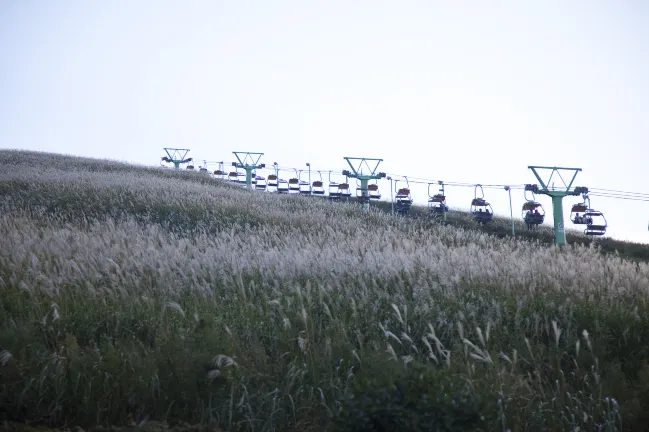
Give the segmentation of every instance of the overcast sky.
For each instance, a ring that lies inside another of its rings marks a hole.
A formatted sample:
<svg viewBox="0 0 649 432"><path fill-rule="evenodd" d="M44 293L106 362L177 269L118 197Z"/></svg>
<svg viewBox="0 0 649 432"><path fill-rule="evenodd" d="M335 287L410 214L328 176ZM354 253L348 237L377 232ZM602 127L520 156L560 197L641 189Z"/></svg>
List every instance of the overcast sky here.
<svg viewBox="0 0 649 432"><path fill-rule="evenodd" d="M0 146L123 160L143 164L159 164L163 147L188 147L196 160L233 161L232 150L265 152L262 162L300 168L309 161L314 169L345 170L344 156L383 157L382 172L453 182L493 184L537 183L527 165L581 167L575 184L598 188L649 193L649 1L556 1L386 1L330 0L326 1L88 0L0 0ZM649 203L592 196L591 205L607 214L610 236L648 242ZM449 206L468 209L474 192L471 188L449 187L447 193ZM499 214L509 215L509 198L503 189L486 189L485 197ZM426 185L412 184L414 201L426 203ZM520 218L523 191L513 192L514 216ZM566 217L577 198L564 199ZM551 215L550 198L539 196L547 211ZM389 195L389 182L380 182L384 195Z"/></svg>

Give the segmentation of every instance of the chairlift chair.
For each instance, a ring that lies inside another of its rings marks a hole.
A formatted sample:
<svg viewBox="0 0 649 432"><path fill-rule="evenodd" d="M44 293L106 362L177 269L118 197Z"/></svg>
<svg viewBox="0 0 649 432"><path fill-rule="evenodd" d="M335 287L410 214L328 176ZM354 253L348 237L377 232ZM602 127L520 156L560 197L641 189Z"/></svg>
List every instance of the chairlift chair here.
<svg viewBox="0 0 649 432"><path fill-rule="evenodd" d="M295 173L296 173L295 177L289 179L288 182L288 187L289 189L288 193L292 193L297 194L300 192L300 184L299 175L296 168Z"/></svg>
<svg viewBox="0 0 649 432"><path fill-rule="evenodd" d="M398 189L395 199L396 204L395 209L398 214L404 215L408 213L414 200L411 198L410 189L407 187Z"/></svg>
<svg viewBox="0 0 649 432"><path fill-rule="evenodd" d="M265 177L258 175L254 177L254 180L255 190L266 190L267 186L267 182Z"/></svg>
<svg viewBox="0 0 649 432"><path fill-rule="evenodd" d="M337 199L341 197L341 193L339 189L339 183L331 180L331 172L329 172L329 177L328 194L329 198L333 199Z"/></svg>
<svg viewBox="0 0 649 432"><path fill-rule="evenodd" d="M187 171L188 170L194 170L195 166L194 168L194 165L190 165L192 164L186 166Z"/></svg>
<svg viewBox="0 0 649 432"><path fill-rule="evenodd" d="M533 229L537 226L543 224L545 216L545 210L541 203L537 202L535 199L535 192L537 189L537 185L526 185L524 192L525 202L522 207L522 218L527 225L528 229ZM531 198L527 196L528 191L532 193Z"/></svg>
<svg viewBox="0 0 649 432"><path fill-rule="evenodd" d="M408 213L412 205L413 201L411 196L408 178L404 176L406 187L399 188L394 199L395 201L395 210L397 214L404 215ZM397 184L398 184L400 180L395 180L395 189Z"/></svg>
<svg viewBox="0 0 649 432"><path fill-rule="evenodd" d="M269 187L270 188L274 188L276 192L276 190L278 186L278 179L277 175L273 174L269 174L267 178L267 191Z"/></svg>
<svg viewBox="0 0 649 432"><path fill-rule="evenodd" d="M278 179L278 183L277 192L281 194L288 194L289 192L289 185L286 179Z"/></svg>
<svg viewBox="0 0 649 432"><path fill-rule="evenodd" d="M289 193L299 193L300 190L299 185L299 179L297 178L292 178L288 180L288 187Z"/></svg>
<svg viewBox="0 0 649 432"><path fill-rule="evenodd" d="M312 183L312 194L314 195L323 196L325 195L325 191L323 183L321 180L317 180Z"/></svg>
<svg viewBox="0 0 649 432"><path fill-rule="evenodd" d="M369 198L371 199L378 200L382 197L380 192L378 183L374 183L368 185Z"/></svg>
<svg viewBox="0 0 649 432"><path fill-rule="evenodd" d="M322 176L320 171L318 171L318 172L320 179L312 182L312 194L314 195L323 196L325 193L324 185L322 180Z"/></svg>
<svg viewBox="0 0 649 432"><path fill-rule="evenodd" d="M342 183L338 185L338 189L340 194L340 198L342 198L349 199L351 196L351 192L350 187L348 183Z"/></svg>
<svg viewBox="0 0 649 432"><path fill-rule="evenodd" d="M213 177L217 179L226 179L228 174L224 171L223 162L217 162L219 166L218 169L214 170L213 173ZM206 167L207 167L209 163L210 162L206 163Z"/></svg>
<svg viewBox="0 0 649 432"><path fill-rule="evenodd" d="M235 171L231 171L228 175L228 181L235 183L238 181L238 173Z"/></svg>
<svg viewBox="0 0 649 432"><path fill-rule="evenodd" d="M587 224L587 222L583 215L588 211L589 205L586 201L573 205L571 209L570 220L575 224Z"/></svg>
<svg viewBox="0 0 649 432"><path fill-rule="evenodd" d="M299 185L299 193L302 195L310 195L311 193L311 185L308 183L310 182L300 180Z"/></svg>
<svg viewBox="0 0 649 432"><path fill-rule="evenodd" d="M472 201L470 211L473 215L476 222L483 224L493 221L493 211L492 207L484 198L484 192L481 185L476 185L474 191L474 198ZM479 187L481 192L481 197L477 197L477 191Z"/></svg>
<svg viewBox="0 0 649 432"><path fill-rule="evenodd" d="M311 195L311 185L308 181L302 180L301 176L304 171L305 170L300 170L298 175L299 183L298 187L300 195Z"/></svg>
<svg viewBox="0 0 649 432"><path fill-rule="evenodd" d="M584 218L587 223L586 229L584 230L584 234L592 236L600 236L606 234L607 225L607 221L602 212L593 209L589 209L584 213Z"/></svg>
<svg viewBox="0 0 649 432"><path fill-rule="evenodd" d="M536 226L543 224L545 216L545 211L541 203L532 200L528 200L523 204L522 209L522 217L524 221L527 225L528 229L532 229Z"/></svg>
<svg viewBox="0 0 649 432"><path fill-rule="evenodd" d="M439 216L449 211L449 207L446 203L446 196L442 193L442 189L440 189L440 193L438 193L431 195L430 188L433 183L428 183L428 193L429 197L428 202L429 216Z"/></svg>

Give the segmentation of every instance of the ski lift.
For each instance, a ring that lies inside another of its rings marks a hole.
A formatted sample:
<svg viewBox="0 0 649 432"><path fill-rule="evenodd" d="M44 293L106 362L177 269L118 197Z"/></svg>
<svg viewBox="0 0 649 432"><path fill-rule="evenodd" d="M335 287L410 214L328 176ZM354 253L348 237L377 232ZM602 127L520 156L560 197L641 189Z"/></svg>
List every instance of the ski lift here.
<svg viewBox="0 0 649 432"><path fill-rule="evenodd" d="M267 182L265 177L257 175L255 175L254 180L253 179L254 183L255 190L266 190L267 186Z"/></svg>
<svg viewBox="0 0 649 432"><path fill-rule="evenodd" d="M299 193L300 191L300 185L299 174L296 168L295 171L296 176L288 180L288 193Z"/></svg>
<svg viewBox="0 0 649 432"><path fill-rule="evenodd" d="M228 181L233 182L237 182L238 178L238 173L235 171L230 171L228 175Z"/></svg>
<svg viewBox="0 0 649 432"><path fill-rule="evenodd" d="M281 194L288 194L289 192L289 186L288 182L284 179L278 179L278 183L277 192Z"/></svg>
<svg viewBox="0 0 649 432"><path fill-rule="evenodd" d="M396 202L396 212L399 214L405 214L409 211L413 201L411 197L409 188L402 188L397 191L397 194L395 198Z"/></svg>
<svg viewBox="0 0 649 432"><path fill-rule="evenodd" d="M522 207L522 218L527 225L528 229L532 229L536 226L543 224L545 216L545 210L541 203L536 201L534 191L536 185L525 185L524 195L526 201ZM532 197L531 199L527 197L527 192L532 192Z"/></svg>
<svg viewBox="0 0 649 432"><path fill-rule="evenodd" d="M429 197L428 201L429 215L436 216L442 215L450 210L446 203L446 197L444 193L443 186L442 187L437 194L431 195L431 191L430 188L433 183L428 183L428 193ZM440 181L439 184L443 184Z"/></svg>
<svg viewBox="0 0 649 432"><path fill-rule="evenodd" d="M607 225L607 221L602 212L591 208L590 199L587 194L583 194L584 202L572 205L570 220L575 224L587 225L583 233L587 235L598 236L606 234Z"/></svg>
<svg viewBox="0 0 649 432"><path fill-rule="evenodd" d="M301 176L304 171L305 170L300 170L298 176L299 182L298 189L300 194L303 195L311 195L311 184L307 181L301 179Z"/></svg>
<svg viewBox="0 0 649 432"><path fill-rule="evenodd" d="M190 165L192 164L186 166L187 171L188 170L194 170L194 165Z"/></svg>
<svg viewBox="0 0 649 432"><path fill-rule="evenodd" d="M323 183L321 173L322 172L318 171L319 177L321 179L312 182L312 194L317 195L321 196L325 194L324 184Z"/></svg>
<svg viewBox="0 0 649 432"><path fill-rule="evenodd" d="M378 200L382 197L380 192L378 183L374 183L368 185L369 198L371 199Z"/></svg>
<svg viewBox="0 0 649 432"><path fill-rule="evenodd" d="M349 199L351 196L351 192L350 187L348 183L342 183L338 185L338 189L340 194L340 198L342 198Z"/></svg>
<svg viewBox="0 0 649 432"><path fill-rule="evenodd" d="M227 173L224 170L223 166L223 162L207 162L206 161L205 166L207 168L209 164L216 163L219 165L218 169L213 171L213 174L214 178L219 179L224 179L227 177Z"/></svg>
<svg viewBox="0 0 649 432"><path fill-rule="evenodd" d="M607 226L607 222L602 212L592 209L588 209L585 214L584 218L585 217L587 221L587 225L584 234L594 236L600 236L606 233Z"/></svg>
<svg viewBox="0 0 649 432"><path fill-rule="evenodd" d="M408 213L412 205L413 201L410 191L408 178L404 176L406 183L406 187L398 189L395 198L395 209L397 214L404 215ZM395 187L398 183L398 179L395 183Z"/></svg>
<svg viewBox="0 0 649 432"><path fill-rule="evenodd" d="M247 185L246 178L246 174L241 172L237 172L237 184L245 186ZM254 177L251 182L253 185L254 183Z"/></svg>
<svg viewBox="0 0 649 432"><path fill-rule="evenodd" d="M359 180L357 180L357 185L356 194L359 201L362 204L369 202L371 200L377 200L381 198L381 194L379 188L378 182L372 183L373 184L368 184L365 195L364 199L362 194L363 190L358 184Z"/></svg>
<svg viewBox="0 0 649 432"><path fill-rule="evenodd" d="M331 180L331 172L329 172L329 177L328 194L329 198L333 199L337 199L340 198L341 194L339 188L339 183L335 182Z"/></svg>
<svg viewBox="0 0 649 432"><path fill-rule="evenodd" d="M470 211L473 215L476 222L480 223L485 224L493 220L493 210L491 206L484 198L484 192L482 186L478 184L475 186L474 193L474 198L472 201ZM481 197L478 197L477 191L479 187L481 192Z"/></svg>
<svg viewBox="0 0 649 432"><path fill-rule="evenodd" d="M575 224L587 224L587 221L584 216L590 206L590 202L588 197L584 193L584 201L581 203L573 204L571 209L570 220Z"/></svg>
<svg viewBox="0 0 649 432"><path fill-rule="evenodd" d="M331 180L331 171L329 174L329 197L332 199L338 199L342 198L349 199L351 196L351 192L349 184L347 181L343 183L338 183Z"/></svg>

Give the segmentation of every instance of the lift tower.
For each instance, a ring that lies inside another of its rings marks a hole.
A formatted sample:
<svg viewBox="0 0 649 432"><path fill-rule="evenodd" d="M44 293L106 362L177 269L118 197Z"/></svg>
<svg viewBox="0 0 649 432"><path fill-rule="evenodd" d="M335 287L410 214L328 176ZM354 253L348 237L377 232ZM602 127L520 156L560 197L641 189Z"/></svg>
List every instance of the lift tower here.
<svg viewBox="0 0 649 432"><path fill-rule="evenodd" d="M386 174L382 172L376 173L378 166L383 160L382 159L347 157L344 158L352 169L352 171L345 170L341 173L347 177L356 178L361 181L361 193L360 200L363 210L369 211L369 200L370 202L368 187L368 181L386 177ZM369 173L363 173L363 164L367 169ZM358 161L358 165L355 167L351 160ZM373 168L370 166L369 162L372 162Z"/></svg>
<svg viewBox="0 0 649 432"><path fill-rule="evenodd" d="M233 162L231 166L238 168L243 168L246 172L246 184L248 188L252 189L252 171L256 169L263 168L265 167L265 164L258 164L259 160L264 153L246 152L233 152L238 161L239 162Z"/></svg>
<svg viewBox="0 0 649 432"><path fill-rule="evenodd" d="M541 185L541 189L535 184L529 184L525 185L525 190L538 194L548 195L552 198L555 240L555 245L566 245L564 226L562 199L567 196L578 196L589 191L587 187L575 187L571 190L572 185L577 175L583 169L579 168L569 168L536 166L528 166L532 171ZM537 170L550 170L550 176L546 183L542 180ZM562 176L560 171L573 171L572 177L567 184ZM556 174L563 184L563 187L555 188L552 178Z"/></svg>
<svg viewBox="0 0 649 432"><path fill-rule="evenodd" d="M172 148L163 148L167 155L167 156L162 158L162 161L170 163L173 163L175 169L179 169L181 163L191 162L194 159L190 158L185 159L186 156L190 149Z"/></svg>

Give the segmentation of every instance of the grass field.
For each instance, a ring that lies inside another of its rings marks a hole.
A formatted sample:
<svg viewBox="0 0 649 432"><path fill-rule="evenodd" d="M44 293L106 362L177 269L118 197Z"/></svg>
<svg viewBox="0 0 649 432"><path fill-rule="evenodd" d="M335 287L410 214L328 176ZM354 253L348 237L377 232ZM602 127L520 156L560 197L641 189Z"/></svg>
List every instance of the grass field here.
<svg viewBox="0 0 649 432"><path fill-rule="evenodd" d="M508 238L508 221L496 221L486 232L476 229L464 214L452 213L447 227L429 220L394 217L378 209L364 214L356 205L245 190L193 172L137 167L112 162L6 150L0 158L0 419L8 424L53 427L143 426L153 429L199 429L248 431L457 430L644 431L649 419L649 247L603 239L596 249L584 236L570 235L568 248L553 247L549 230Z"/></svg>

